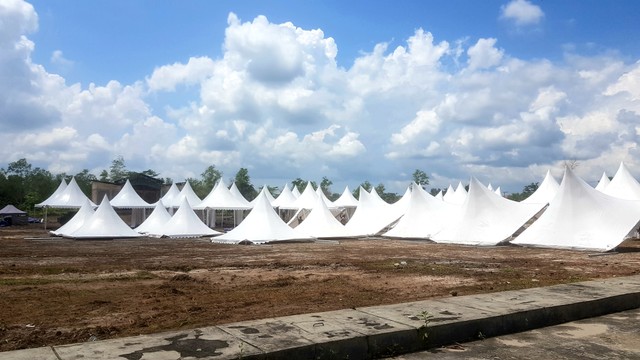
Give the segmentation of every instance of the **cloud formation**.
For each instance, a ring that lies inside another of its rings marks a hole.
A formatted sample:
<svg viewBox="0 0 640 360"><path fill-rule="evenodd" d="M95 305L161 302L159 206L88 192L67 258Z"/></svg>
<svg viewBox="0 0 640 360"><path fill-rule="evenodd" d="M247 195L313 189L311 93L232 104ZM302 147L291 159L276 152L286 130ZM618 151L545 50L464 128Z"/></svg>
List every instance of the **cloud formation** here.
<svg viewBox="0 0 640 360"><path fill-rule="evenodd" d="M126 85L115 79L103 85L67 84L64 78L30 59L35 46L28 36L38 29L37 15L32 6L21 1L9 1L0 10L0 72L0 95L1 157L10 161L23 157L53 171L77 172L84 168L95 171L106 168L115 156L122 154L131 170L153 169L176 180L199 175L206 166L214 164L230 177L241 167L247 167L256 181L273 178L277 185L297 177L319 180L324 176L353 187L365 180L402 186L416 167L428 171L435 186L444 187L473 175L506 189L521 190L521 185L540 180L548 167L555 168L568 158L581 161L580 173L601 175L603 165L612 172L620 160L627 160L631 169L640 167L631 157L637 153L640 111L640 62L629 63L615 54L591 56L567 53L562 61L520 59L499 47L497 38L479 38L466 42L441 40L421 28L393 49L388 43L376 43L346 68L337 65L338 42L319 29L303 29L290 22L275 24L262 15L246 22L229 13L221 57L194 56L171 64L157 64L151 74L141 74L139 81ZM502 16L520 25L537 24L544 16L540 8L524 0L515 0L502 8ZM65 60L61 49L55 59ZM171 97L171 106L160 99Z"/></svg>

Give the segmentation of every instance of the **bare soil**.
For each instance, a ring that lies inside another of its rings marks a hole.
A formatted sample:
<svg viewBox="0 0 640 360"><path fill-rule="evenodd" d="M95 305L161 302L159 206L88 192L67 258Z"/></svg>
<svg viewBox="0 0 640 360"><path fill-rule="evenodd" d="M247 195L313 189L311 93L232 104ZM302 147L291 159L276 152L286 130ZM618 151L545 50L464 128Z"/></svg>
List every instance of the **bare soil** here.
<svg viewBox="0 0 640 360"><path fill-rule="evenodd" d="M96 340L171 330L186 329L245 320L358 307L526 288L594 279L640 274L640 241L628 240L614 253L604 255L577 251L525 248L512 246L474 247L436 244L424 241L408 241L381 239L346 240L310 243L290 243L256 246L214 244L205 239L152 239L83 241L49 238L41 224L0 229L0 351Z"/></svg>

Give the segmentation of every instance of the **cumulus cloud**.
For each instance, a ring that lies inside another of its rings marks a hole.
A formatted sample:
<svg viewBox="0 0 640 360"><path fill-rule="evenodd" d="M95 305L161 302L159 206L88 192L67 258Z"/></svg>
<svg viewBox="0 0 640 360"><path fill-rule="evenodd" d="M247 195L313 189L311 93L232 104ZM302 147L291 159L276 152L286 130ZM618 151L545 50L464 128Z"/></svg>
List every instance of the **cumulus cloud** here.
<svg viewBox="0 0 640 360"><path fill-rule="evenodd" d="M290 22L278 24L261 15L247 22L229 13L221 57L194 56L172 64L156 64L152 74L140 74L140 81L128 84L113 79L104 85L67 84L63 77L30 60L35 45L27 36L38 29L37 16L32 6L18 0L0 4L0 77L9 81L0 83L0 126L1 156L10 161L25 157L56 172L106 168L116 155L123 155L132 169L153 169L176 180L199 175L206 166L214 164L228 176L241 167L249 168L253 179L278 178L278 182L297 177L319 180L324 175L334 176L354 186L365 180L401 185L399 175L421 167L433 175L434 185L442 187L474 175L508 189L508 185L539 181L547 167L556 167L566 158L578 158L586 171L637 153L640 112L640 63L627 64L623 58L614 55L594 56L567 55L562 61L519 59L498 46L498 38L483 38L449 42L419 28L398 47L381 42L366 50L347 68L336 66L337 42L319 29L303 29ZM517 0L502 7L502 16L520 26L538 24L544 16L540 8L525 0ZM176 99L170 106L151 106L165 92ZM64 62L63 49L53 54L51 62Z"/></svg>
<svg viewBox="0 0 640 360"><path fill-rule="evenodd" d="M544 13L539 6L533 4L526 0L513 0L501 7L501 17L514 22L518 26L534 25L539 23L544 17Z"/></svg>

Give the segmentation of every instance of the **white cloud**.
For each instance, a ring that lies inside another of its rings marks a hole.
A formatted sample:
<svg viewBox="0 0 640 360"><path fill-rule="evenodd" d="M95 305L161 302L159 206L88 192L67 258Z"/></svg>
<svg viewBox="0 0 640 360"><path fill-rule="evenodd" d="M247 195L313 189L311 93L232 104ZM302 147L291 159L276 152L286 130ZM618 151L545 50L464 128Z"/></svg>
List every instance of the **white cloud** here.
<svg viewBox="0 0 640 360"><path fill-rule="evenodd" d="M56 50L52 53L51 60L50 58L51 63L59 66L63 68L67 68L71 67L74 63L74 62L64 57L62 50Z"/></svg>
<svg viewBox="0 0 640 360"><path fill-rule="evenodd" d="M24 157L54 171L77 172L84 168L105 169L116 155L123 155L132 170L152 169L177 180L199 175L206 166L214 164L228 175L245 166L254 178L278 178L279 183L299 176L316 180L328 174L354 186L365 180L390 184L401 184L400 174L422 167L440 181L463 180L474 174L506 188L540 180L547 167L553 167L568 158L577 158L586 169L596 169L636 154L640 130L640 64L627 64L621 55L583 56L568 53L561 61L520 59L497 47L497 38L447 42L420 28L401 45L376 44L357 58L349 69L336 66L337 44L320 29L305 30L290 23L274 24L262 15L244 23L230 13L221 56L215 60L202 55L171 64L156 64L155 70L130 85L113 80L103 86L71 84L30 59L35 46L26 36L37 29L37 16L33 8L15 0L8 9L0 7L0 27L10 23L13 27L0 30L0 76L12 83L0 82L0 156L9 161ZM538 7L525 1L515 1L503 8L503 16L521 25L539 23L544 15ZM164 96L160 92L172 92L172 107L152 106L150 102ZM62 50L53 58L64 60ZM467 66L459 66L466 56Z"/></svg>
<svg viewBox="0 0 640 360"><path fill-rule="evenodd" d="M499 65L502 59L504 51L500 49L495 48L496 38L490 38L488 39L479 39L477 43L469 48L467 52L469 68L474 69L481 69L488 68Z"/></svg>
<svg viewBox="0 0 640 360"><path fill-rule="evenodd" d="M533 4L526 0L513 0L501 7L501 17L512 21L519 26L534 25L539 23L544 17L544 13L539 6Z"/></svg>

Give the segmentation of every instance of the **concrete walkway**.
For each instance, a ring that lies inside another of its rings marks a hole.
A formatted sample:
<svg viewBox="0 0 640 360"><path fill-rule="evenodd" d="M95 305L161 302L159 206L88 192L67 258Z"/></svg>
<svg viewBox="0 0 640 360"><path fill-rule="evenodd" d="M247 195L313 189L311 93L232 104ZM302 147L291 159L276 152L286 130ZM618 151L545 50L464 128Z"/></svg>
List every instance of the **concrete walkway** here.
<svg viewBox="0 0 640 360"><path fill-rule="evenodd" d="M364 359L394 356L447 345L519 332L632 309L640 308L640 275L514 291L437 299L391 305L359 308L242 322L196 329L189 331L179 331L84 343L0 353L0 359L31 359L54 360L89 359L125 359L129 360L160 359Z"/></svg>

